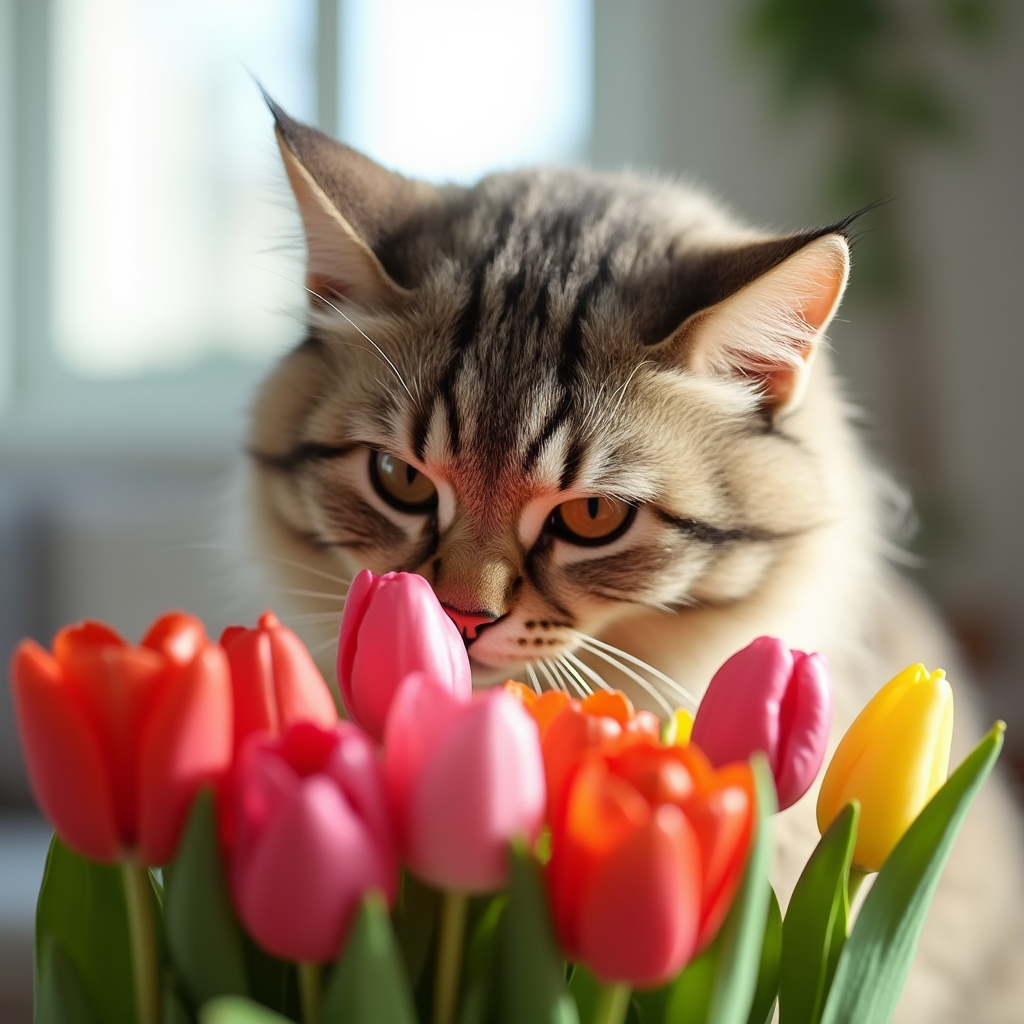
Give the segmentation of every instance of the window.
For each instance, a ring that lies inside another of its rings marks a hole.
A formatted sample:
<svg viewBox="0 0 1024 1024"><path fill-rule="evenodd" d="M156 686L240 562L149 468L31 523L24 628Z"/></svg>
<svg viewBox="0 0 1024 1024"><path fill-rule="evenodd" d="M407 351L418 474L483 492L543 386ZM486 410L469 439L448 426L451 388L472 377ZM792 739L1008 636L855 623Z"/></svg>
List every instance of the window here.
<svg viewBox="0 0 1024 1024"><path fill-rule="evenodd" d="M590 113L590 0L16 0L0 9L0 100L0 215L9 214L12 230L0 232L0 278L0 357L0 447L122 448L236 443L253 386L270 360L294 342L303 308L301 238L255 78L294 116L321 126L396 169L434 179L468 181L491 169L527 162L576 160L586 153Z"/></svg>

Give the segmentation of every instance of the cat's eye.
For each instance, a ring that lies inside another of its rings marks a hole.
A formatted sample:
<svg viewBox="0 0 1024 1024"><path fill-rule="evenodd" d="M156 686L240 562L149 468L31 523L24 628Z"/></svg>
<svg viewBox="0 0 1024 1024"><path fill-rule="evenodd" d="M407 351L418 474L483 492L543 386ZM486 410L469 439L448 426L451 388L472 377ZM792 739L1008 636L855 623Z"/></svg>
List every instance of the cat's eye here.
<svg viewBox="0 0 1024 1024"><path fill-rule="evenodd" d="M375 489L383 500L399 511L416 514L426 513L435 508L437 503L437 489L427 476L405 461L383 452L370 451L370 478Z"/></svg>
<svg viewBox="0 0 1024 1024"><path fill-rule="evenodd" d="M548 525L555 535L578 545L596 545L607 544L623 535L632 523L636 510L635 506L617 499L600 496L592 496L567 501L556 507Z"/></svg>

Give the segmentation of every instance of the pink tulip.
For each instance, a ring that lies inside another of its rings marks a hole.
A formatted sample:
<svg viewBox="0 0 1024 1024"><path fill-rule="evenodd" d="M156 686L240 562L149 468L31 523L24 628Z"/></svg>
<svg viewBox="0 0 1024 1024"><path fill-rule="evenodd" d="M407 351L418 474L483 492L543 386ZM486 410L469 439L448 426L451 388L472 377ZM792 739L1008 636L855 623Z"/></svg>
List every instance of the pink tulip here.
<svg viewBox="0 0 1024 1024"><path fill-rule="evenodd" d="M296 723L277 739L265 734L252 735L243 749L224 812L235 837L229 865L230 886L242 922L261 946L278 957L309 962L331 961L337 955L362 897L370 890L380 891L390 905L396 893L398 867L383 780L373 744L360 730L345 722L327 730L308 722Z"/></svg>
<svg viewBox="0 0 1024 1024"><path fill-rule="evenodd" d="M425 881L440 888L475 893L500 889L506 878L509 842L514 838L534 839L542 823L546 801L543 763L537 726L519 701L501 690L492 690L468 700L460 699L422 672L407 677L395 697L385 731L384 770L402 853L411 870Z"/></svg>
<svg viewBox="0 0 1024 1024"><path fill-rule="evenodd" d="M832 717L832 689L829 668L823 655L790 650L780 640L764 636L730 657L714 675L695 716L691 739L716 767L732 762L747 760L754 751L763 751L769 759L775 779L780 810L791 805L807 792L821 768L826 750Z"/></svg>
<svg viewBox="0 0 1024 1024"><path fill-rule="evenodd" d="M406 573L389 573L379 577L364 569L353 581L343 610L336 668L342 698L347 714L379 743L383 738L387 715L400 683L412 672L423 672L457 698L467 699L472 688L470 664L460 632L442 608L428 582L422 576Z"/></svg>
<svg viewBox="0 0 1024 1024"><path fill-rule="evenodd" d="M247 737L255 731L265 730L276 736L296 721L309 720L329 729L337 720L338 716L334 701L325 682L308 651L294 632L283 626L274 614L269 611L260 616L255 630L239 626L228 627L219 640L226 652L231 670L234 711L234 748L238 751Z"/></svg>

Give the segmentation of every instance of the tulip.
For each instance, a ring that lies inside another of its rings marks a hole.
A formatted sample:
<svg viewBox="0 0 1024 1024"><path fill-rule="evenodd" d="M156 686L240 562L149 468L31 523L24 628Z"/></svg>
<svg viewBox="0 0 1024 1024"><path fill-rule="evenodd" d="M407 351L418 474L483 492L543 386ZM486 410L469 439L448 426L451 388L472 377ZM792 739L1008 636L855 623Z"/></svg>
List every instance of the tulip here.
<svg viewBox="0 0 1024 1024"><path fill-rule="evenodd" d="M541 828L545 805L544 773L537 727L519 701L497 688L478 695L472 700L460 699L424 673L415 673L407 678L397 693L385 729L384 768L403 857L416 876L437 887L467 893L494 891L505 883L509 842L519 836L531 842Z"/></svg>
<svg viewBox="0 0 1024 1024"><path fill-rule="evenodd" d="M757 750L767 755L775 780L780 810L790 806L806 793L819 773L826 752L832 716L832 685L825 656L792 650L775 638L761 637L729 658L715 674L697 710L690 741L702 749L714 766L747 760Z"/></svg>
<svg viewBox="0 0 1024 1024"><path fill-rule="evenodd" d="M264 730L277 737L294 722L306 720L330 729L339 717L329 690L307 649L293 632L282 625L274 614L268 611L259 618L256 630L235 626L227 627L219 642L225 650L230 664L234 711L234 749L239 751L244 740L254 731Z"/></svg>
<svg viewBox="0 0 1024 1024"><path fill-rule="evenodd" d="M753 837L755 798L750 765L737 763L715 771L699 749L636 743L611 753L592 751L577 765L558 816L552 823L552 854L547 870L555 925L568 958L585 962L603 982L655 987L673 976L714 938L738 889Z"/></svg>
<svg viewBox="0 0 1024 1024"><path fill-rule="evenodd" d="M548 818L553 817L564 790L565 784L576 764L589 749L611 750L638 741L658 743L660 735L660 724L656 716L646 711L636 712L631 702L621 691L599 691L580 701L569 698L564 692L549 691L538 697L527 707L539 727L548 799Z"/></svg>
<svg viewBox="0 0 1024 1024"><path fill-rule="evenodd" d="M198 619L173 612L157 620L139 646L130 645L108 627L91 621L67 627L58 632L51 652L26 639L15 649L10 668L17 721L35 797L63 843L82 855L100 862L132 861L154 866L169 862L174 855L189 807L201 785L219 780L231 759L232 701L227 659L222 649L208 640Z"/></svg>
<svg viewBox="0 0 1024 1024"><path fill-rule="evenodd" d="M844 735L826 771L817 801L817 822L822 833L851 800L859 800L861 807L853 864L863 871L878 871L908 828L946 779L952 738L953 704L951 688L942 670L931 672L919 663L903 670L876 693Z"/></svg>
<svg viewBox="0 0 1024 1024"><path fill-rule="evenodd" d="M231 817L235 840L229 863L230 888L242 922L261 946L276 956L309 963L334 960L364 895L372 890L381 892L390 905L396 894L398 869L384 786L374 746L360 730L346 722L327 730L311 722L298 722L277 738L264 734L253 734L243 748L224 813Z"/></svg>
<svg viewBox="0 0 1024 1024"><path fill-rule="evenodd" d="M345 603L339 639L337 673L342 700L349 717L379 742L383 739L386 718L398 686L409 673L423 672L458 698L467 699L472 689L471 670L461 635L436 598L426 579L410 573L388 573L380 577L365 569L354 579Z"/></svg>

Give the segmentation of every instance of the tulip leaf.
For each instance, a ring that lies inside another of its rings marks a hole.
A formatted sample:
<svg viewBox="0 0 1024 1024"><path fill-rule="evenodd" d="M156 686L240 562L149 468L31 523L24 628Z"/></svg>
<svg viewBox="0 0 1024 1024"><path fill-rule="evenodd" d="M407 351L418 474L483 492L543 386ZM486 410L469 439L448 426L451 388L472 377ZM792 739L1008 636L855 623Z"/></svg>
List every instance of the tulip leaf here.
<svg viewBox="0 0 1024 1024"><path fill-rule="evenodd" d="M465 949L463 964L461 1008L459 1016L459 1024L483 1024L493 1018L494 975L500 923L507 904L507 895L501 894L486 901L472 926L471 934ZM471 911L470 918L475 917Z"/></svg>
<svg viewBox="0 0 1024 1024"><path fill-rule="evenodd" d="M1003 744L1004 724L999 721L932 798L888 857L863 904L851 934L841 953L822 1019L823 1024L884 1024L891 1019L910 968L927 912L954 841L971 804L994 765Z"/></svg>
<svg viewBox="0 0 1024 1024"><path fill-rule="evenodd" d="M845 807L825 832L803 870L792 895L783 926L783 943L779 995L781 1024L819 1024L838 960L849 930L849 909L848 886L859 817L859 804L852 802Z"/></svg>
<svg viewBox="0 0 1024 1024"><path fill-rule="evenodd" d="M708 1024L716 980L720 947L717 939L711 945L689 963L672 984L670 988L664 1014L664 1024Z"/></svg>
<svg viewBox="0 0 1024 1024"><path fill-rule="evenodd" d="M385 903L378 893L370 893L363 900L353 922L342 954L332 971L326 988L319 1024L416 1024L417 1018L403 963Z"/></svg>
<svg viewBox="0 0 1024 1024"><path fill-rule="evenodd" d="M261 1005L243 997L225 996L216 999L206 1004L199 1013L200 1024L294 1024L291 1020Z"/></svg>
<svg viewBox="0 0 1024 1024"><path fill-rule="evenodd" d="M406 975L413 990L418 989L430 955L440 909L441 895L438 891L422 883L406 870L402 876L400 894L392 915L394 930L405 965Z"/></svg>
<svg viewBox="0 0 1024 1024"><path fill-rule="evenodd" d="M193 1018L186 1008L171 978L165 978L162 1000L162 1013L161 1024L192 1024Z"/></svg>
<svg viewBox="0 0 1024 1024"><path fill-rule="evenodd" d="M45 951L48 943L56 939L62 952L55 955L64 958L72 964L98 1024L135 1024L134 992L126 906L121 869L115 865L100 865L80 857L54 837L51 843L37 904L35 934L37 971L35 980L37 1005L43 997ZM62 964L60 978L69 976Z"/></svg>
<svg viewBox="0 0 1024 1024"><path fill-rule="evenodd" d="M96 1024L96 1019L91 1010L85 987L75 964L57 937L51 934L42 942L42 959L38 967L39 977L35 999L35 1020L49 1024Z"/></svg>
<svg viewBox="0 0 1024 1024"><path fill-rule="evenodd" d="M581 1021L591 1021L595 1013L601 990L601 983L581 964L576 964L573 968L568 984L569 990L576 1004L578 1016Z"/></svg>
<svg viewBox="0 0 1024 1024"><path fill-rule="evenodd" d="M769 888L769 905L756 986L753 1000L746 1024L770 1024L779 990L781 962L783 947L783 921L780 906L774 890Z"/></svg>
<svg viewBox="0 0 1024 1024"><path fill-rule="evenodd" d="M164 898L166 936L171 958L185 989L196 1005L201 1005L220 995L249 995L240 926L234 914L220 857L213 793L205 789L194 801L172 871L168 875Z"/></svg>
<svg viewBox="0 0 1024 1024"><path fill-rule="evenodd" d="M579 1019L575 1003L565 983L564 960L554 937L546 895L538 867L525 848L514 844L511 854L508 903L500 921L495 977L497 1020L504 1024L578 1024Z"/></svg>

